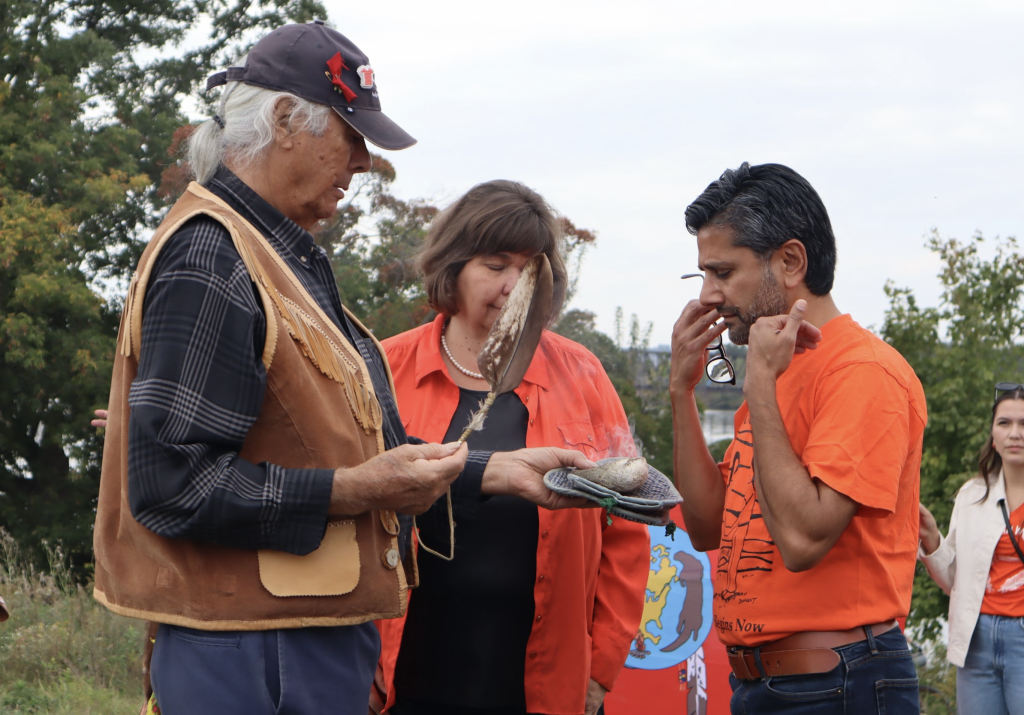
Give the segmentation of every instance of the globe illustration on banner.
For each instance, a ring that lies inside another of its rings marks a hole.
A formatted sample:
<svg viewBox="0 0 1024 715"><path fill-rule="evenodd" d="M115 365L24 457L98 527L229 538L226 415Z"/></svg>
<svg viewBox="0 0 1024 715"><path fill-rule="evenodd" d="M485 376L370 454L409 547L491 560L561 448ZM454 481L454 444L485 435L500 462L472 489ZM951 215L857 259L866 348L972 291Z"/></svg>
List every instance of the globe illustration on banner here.
<svg viewBox="0 0 1024 715"><path fill-rule="evenodd" d="M712 625L712 589L710 562L706 555L695 550L686 532L680 528L674 532L674 539L666 535L663 527L650 527L651 545L650 569L641 624L626 662L627 667L648 670L658 670L677 666L695 653L710 633Z"/></svg>

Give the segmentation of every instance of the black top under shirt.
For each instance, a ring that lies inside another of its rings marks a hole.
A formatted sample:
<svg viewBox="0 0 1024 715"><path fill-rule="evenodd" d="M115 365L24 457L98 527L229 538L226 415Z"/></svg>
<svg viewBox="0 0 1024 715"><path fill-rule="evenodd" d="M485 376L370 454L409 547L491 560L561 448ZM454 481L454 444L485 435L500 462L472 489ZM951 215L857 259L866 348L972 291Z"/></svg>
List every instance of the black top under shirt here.
<svg viewBox="0 0 1024 715"><path fill-rule="evenodd" d="M475 518L467 518L455 505L456 548L454 561L444 561L419 549L420 587L413 591L396 668L395 682L398 702L416 701L472 707L525 707L525 656L534 614L534 592L539 521L536 506L520 497L494 496L481 501ZM489 410L484 429L469 436L468 443L471 450L510 451L525 447L528 413L517 394L507 393L499 396ZM418 520L421 541L442 553L447 553L449 532L445 499L440 500ZM486 392L460 389L460 402L443 441L456 441Z"/></svg>

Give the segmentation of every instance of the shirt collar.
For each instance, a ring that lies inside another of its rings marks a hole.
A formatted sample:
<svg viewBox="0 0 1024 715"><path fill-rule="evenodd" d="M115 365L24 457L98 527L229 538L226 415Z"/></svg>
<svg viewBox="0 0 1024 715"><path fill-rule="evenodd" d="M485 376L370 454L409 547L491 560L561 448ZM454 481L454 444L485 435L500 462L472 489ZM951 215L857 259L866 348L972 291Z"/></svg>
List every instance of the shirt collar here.
<svg viewBox="0 0 1024 715"><path fill-rule="evenodd" d="M231 171L222 165L205 187L226 201L247 220L257 228L283 257L308 257L315 248L315 242L311 234L283 214L258 194Z"/></svg>
<svg viewBox="0 0 1024 715"><path fill-rule="evenodd" d="M417 350L416 367L416 381L417 385L430 374L436 371L440 371L450 380L446 367L441 356L440 340L446 317L438 313L429 329L427 343ZM546 360L540 359L535 355L523 378L523 383L531 383L548 390L549 380ZM544 341L543 333L540 341Z"/></svg>

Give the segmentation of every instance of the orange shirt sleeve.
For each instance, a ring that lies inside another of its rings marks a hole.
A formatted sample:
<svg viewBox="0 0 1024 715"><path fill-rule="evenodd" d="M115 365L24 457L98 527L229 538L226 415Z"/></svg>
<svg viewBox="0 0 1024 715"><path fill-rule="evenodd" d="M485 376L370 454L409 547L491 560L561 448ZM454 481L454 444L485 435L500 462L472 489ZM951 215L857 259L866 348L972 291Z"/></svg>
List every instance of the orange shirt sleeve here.
<svg viewBox="0 0 1024 715"><path fill-rule="evenodd" d="M644 595L649 573L650 550L649 531L644 525L616 518L602 531L602 549L592 627L591 677L607 689L613 689L638 629L643 609Z"/></svg>
<svg viewBox="0 0 1024 715"><path fill-rule="evenodd" d="M823 379L814 397L814 412L804 448L800 451L803 463L810 475L865 507L891 513L895 511L900 477L907 459L910 426L909 401L905 389L878 363L860 363L842 367Z"/></svg>
<svg viewBox="0 0 1024 715"><path fill-rule="evenodd" d="M649 571L650 545L648 528L644 525L614 517L611 525L605 525L602 531L601 555L591 632L592 640L590 677L609 690L613 688L638 628L643 609L644 597ZM635 446L632 442L627 417L612 383L596 358L591 358L595 364L590 387L596 394L587 399L593 421L603 425L609 436L609 442L618 447L618 454L635 454Z"/></svg>

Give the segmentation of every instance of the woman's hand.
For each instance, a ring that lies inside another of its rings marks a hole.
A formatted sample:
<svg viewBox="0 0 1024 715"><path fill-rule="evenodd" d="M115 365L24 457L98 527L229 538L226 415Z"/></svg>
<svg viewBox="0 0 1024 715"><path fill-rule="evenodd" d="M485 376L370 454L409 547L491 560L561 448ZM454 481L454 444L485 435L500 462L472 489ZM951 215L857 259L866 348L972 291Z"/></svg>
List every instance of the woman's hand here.
<svg viewBox="0 0 1024 715"><path fill-rule="evenodd" d="M108 410L104 409L97 409L94 413L97 419L93 419L90 424L95 427L100 427L104 428L107 426Z"/></svg>
<svg viewBox="0 0 1024 715"><path fill-rule="evenodd" d="M598 710L602 704L607 691L601 684L590 678L585 701L585 715L594 715Z"/></svg>
<svg viewBox="0 0 1024 715"><path fill-rule="evenodd" d="M590 468L596 466L580 452L552 447L526 448L510 452L496 452L492 455L484 472L481 488L483 494L505 494L518 496L546 509L578 508L598 505L588 499L570 497L553 492L542 482L545 472L561 467Z"/></svg>
<svg viewBox="0 0 1024 715"><path fill-rule="evenodd" d="M935 552L941 542L941 536L936 521L930 511L923 504L919 504L920 532L920 540L924 554L929 555Z"/></svg>

